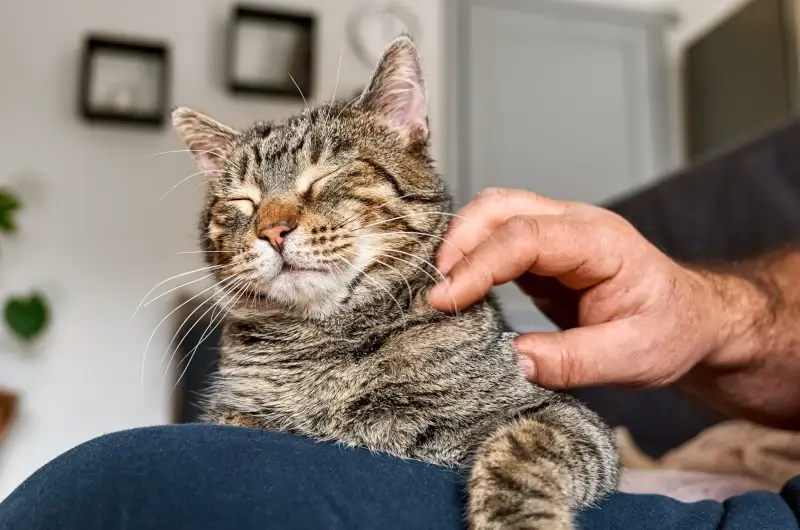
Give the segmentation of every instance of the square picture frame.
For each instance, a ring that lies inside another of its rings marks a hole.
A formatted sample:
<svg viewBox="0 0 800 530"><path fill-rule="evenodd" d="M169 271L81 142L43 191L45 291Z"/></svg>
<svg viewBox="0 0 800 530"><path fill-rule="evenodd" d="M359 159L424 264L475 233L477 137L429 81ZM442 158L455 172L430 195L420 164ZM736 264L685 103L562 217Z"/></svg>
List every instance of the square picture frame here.
<svg viewBox="0 0 800 530"><path fill-rule="evenodd" d="M225 75L227 88L231 93L266 96L276 96L293 99L312 98L314 87L316 28L316 16L309 12L293 12L239 4L234 7L230 17L227 36L227 51L225 65Z"/></svg>
<svg viewBox="0 0 800 530"><path fill-rule="evenodd" d="M166 42L147 39L96 34L85 36L81 65L78 100L79 113L88 122L140 125L154 127L164 127L170 106L169 98L170 82L170 49Z"/></svg>

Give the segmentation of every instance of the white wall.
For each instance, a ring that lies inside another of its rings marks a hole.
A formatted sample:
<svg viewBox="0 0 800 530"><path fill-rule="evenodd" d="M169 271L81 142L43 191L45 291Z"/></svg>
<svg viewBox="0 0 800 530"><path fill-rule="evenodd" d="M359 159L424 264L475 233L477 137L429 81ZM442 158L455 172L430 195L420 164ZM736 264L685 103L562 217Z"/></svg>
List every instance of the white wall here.
<svg viewBox="0 0 800 530"><path fill-rule="evenodd" d="M143 295L163 278L201 266L195 255L176 256L174 252L196 250L195 225L202 194L196 178L160 203L161 195L184 176L196 171L186 153L142 159L145 155L183 148L168 129L154 132L84 125L75 114L76 74L82 35L91 29L170 39L173 55L173 103L200 107L234 125L284 116L301 108L302 104L233 98L224 91L219 77L223 27L231 0L69 0L29 0L0 3L0 154L0 184L18 188L26 205L18 238L2 240L0 295L40 286L52 302L53 324L35 351L23 351L6 336L0 337L0 385L22 393L21 415L0 451L0 500L40 465L76 444L109 431L169 421L171 406L160 382L164 367L157 362L171 333L159 334L151 349L143 385L139 376L146 338L170 308L170 296L145 309L131 323L128 319ZM332 97L348 9L359 0L283 0L285 5L313 7L320 14L317 100ZM405 0L424 22L421 49L428 74L432 127L439 123L442 94L437 72L442 68L438 33L441 21L439 1ZM364 84L369 73L345 48L339 80L339 94L348 94Z"/></svg>

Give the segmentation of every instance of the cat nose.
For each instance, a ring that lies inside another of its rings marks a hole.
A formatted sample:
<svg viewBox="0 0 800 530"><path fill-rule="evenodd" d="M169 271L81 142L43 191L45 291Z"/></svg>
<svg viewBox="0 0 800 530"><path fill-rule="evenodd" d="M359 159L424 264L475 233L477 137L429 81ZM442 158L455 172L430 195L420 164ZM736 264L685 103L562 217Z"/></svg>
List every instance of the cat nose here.
<svg viewBox="0 0 800 530"><path fill-rule="evenodd" d="M296 222L290 219L286 219L260 228L259 235L260 239L268 241L274 249L280 253L282 249L285 235L294 230L297 226Z"/></svg>

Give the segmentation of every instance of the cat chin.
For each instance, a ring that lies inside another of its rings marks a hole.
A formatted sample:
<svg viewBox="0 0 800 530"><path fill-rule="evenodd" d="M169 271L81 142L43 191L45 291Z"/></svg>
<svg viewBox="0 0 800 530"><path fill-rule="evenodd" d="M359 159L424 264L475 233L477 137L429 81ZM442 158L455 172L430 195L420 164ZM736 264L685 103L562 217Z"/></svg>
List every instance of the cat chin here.
<svg viewBox="0 0 800 530"><path fill-rule="evenodd" d="M301 271L299 272L282 272L270 280L262 289L267 298L274 301L281 306L297 308L300 312L311 314L327 313L328 306L338 298L337 293L345 287L331 272L313 271Z"/></svg>

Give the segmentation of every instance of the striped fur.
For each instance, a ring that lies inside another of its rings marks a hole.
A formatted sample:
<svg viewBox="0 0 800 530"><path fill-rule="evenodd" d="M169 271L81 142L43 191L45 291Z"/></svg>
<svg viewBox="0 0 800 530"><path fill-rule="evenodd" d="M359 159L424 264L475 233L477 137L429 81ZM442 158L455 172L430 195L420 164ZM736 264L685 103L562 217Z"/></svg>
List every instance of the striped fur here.
<svg viewBox="0 0 800 530"><path fill-rule="evenodd" d="M322 105L279 123L261 123L237 133L199 113L182 108L174 112L175 127L209 173L208 203L201 224L202 241L211 265L222 265L220 305L230 310L225 319L219 376L208 399L206 417L210 422L281 430L469 471L469 518L472 528L572 528L572 509L592 503L616 487L618 460L610 431L596 415L568 396L531 385L520 375L511 341L516 335L505 331L499 313L490 298L454 315L438 313L425 302L425 293L440 277L431 264L448 226L450 201L428 154L427 116L418 57L412 41L402 36L390 46L360 100ZM298 226L284 234L281 248L258 237L262 226Z"/></svg>

